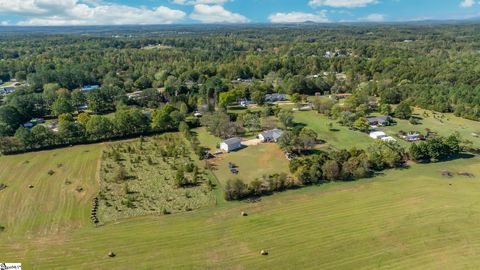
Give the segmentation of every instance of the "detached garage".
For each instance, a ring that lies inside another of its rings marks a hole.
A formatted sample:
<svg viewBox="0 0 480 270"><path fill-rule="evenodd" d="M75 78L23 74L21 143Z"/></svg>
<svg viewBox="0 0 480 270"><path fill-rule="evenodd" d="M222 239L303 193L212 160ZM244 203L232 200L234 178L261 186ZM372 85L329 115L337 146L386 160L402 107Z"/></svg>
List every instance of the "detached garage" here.
<svg viewBox="0 0 480 270"><path fill-rule="evenodd" d="M234 138L231 138L221 142L220 147L220 149L226 152L228 152L236 150L242 148L241 139L237 137Z"/></svg>

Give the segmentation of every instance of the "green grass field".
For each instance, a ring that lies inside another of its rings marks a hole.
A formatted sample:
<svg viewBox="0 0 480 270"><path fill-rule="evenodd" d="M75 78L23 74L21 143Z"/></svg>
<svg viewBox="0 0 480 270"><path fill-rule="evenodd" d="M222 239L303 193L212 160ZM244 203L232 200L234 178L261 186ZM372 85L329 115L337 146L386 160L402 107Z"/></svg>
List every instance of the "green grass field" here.
<svg viewBox="0 0 480 270"><path fill-rule="evenodd" d="M289 174L289 162L285 157L278 145L273 143L269 143L265 144L261 144L244 148L237 151L223 154L212 161L214 165L213 172L220 181L223 186L229 179L240 179L245 183L249 183L255 179L270 175L277 173L284 173ZM232 174L228 165L230 161L237 166L238 174Z"/></svg>
<svg viewBox="0 0 480 270"><path fill-rule="evenodd" d="M441 269L477 268L480 258L480 206L478 202L480 186L480 157L443 163L423 165L413 165L409 170L394 170L376 178L350 183L337 183L286 192L263 198L259 203L231 202L190 212L166 216L150 216L126 219L96 228L86 224L75 228L66 226L61 234L53 230L47 230L38 235L24 235L20 231L0 233L0 258L5 261L21 261L26 269L249 269ZM440 172L445 169L455 172L464 171L476 174L473 178L455 176L451 178L442 177ZM64 216L73 205L62 204L60 196L48 197L49 203L58 205ZM1 209L2 219L16 212L17 204L9 204ZM2 194L2 198L11 198L25 187L21 186L11 186L9 193ZM52 152L32 153L43 158L42 163L51 163L44 158L50 157ZM41 170L28 170L32 177L36 177L49 167L45 165ZM21 155L13 158L15 164L23 162L27 156ZM106 256L109 251L115 251L117 255L114 259ZM259 254L261 249L268 250L269 256L263 256ZM86 165L95 167L96 160L89 160ZM79 152L65 151L65 155L78 155ZM240 211L246 211L250 216L240 217ZM50 227L51 222L46 222L42 227Z"/></svg>
<svg viewBox="0 0 480 270"><path fill-rule="evenodd" d="M326 116L313 111L298 111L294 113L294 120L296 123L305 125L309 128L317 132L319 139L326 141L327 144L339 149L351 148L355 147L360 148L364 148L374 143L374 140L369 137L368 134L350 130L346 127L342 126L335 120L330 119ZM328 123L332 123L333 127L333 131L329 129Z"/></svg>
<svg viewBox="0 0 480 270"><path fill-rule="evenodd" d="M289 174L289 163L284 154L277 144L269 143L246 147L237 151L222 154L214 159L209 160L209 163L213 165L212 169L214 174L222 186L230 179L241 179L243 182L248 183L258 178L277 173L285 173ZM202 146L209 148L209 150L214 152L217 148L216 146L221 140L207 132L205 128L198 128L194 130ZM229 163L236 164L239 174L232 174L229 168Z"/></svg>
<svg viewBox="0 0 480 270"><path fill-rule="evenodd" d="M0 156L0 182L9 186L4 190L0 192L0 225L5 226L6 230L0 234L0 238L16 239L27 238L40 235L44 236L53 235L89 225L89 218L91 206L91 200L98 191L99 183L98 179L99 159L104 144L96 145L78 146L62 149L10 156ZM83 187L83 192L76 192L77 187ZM55 171L53 175L47 174L51 170ZM33 188L28 187L33 184Z"/></svg>
<svg viewBox="0 0 480 270"><path fill-rule="evenodd" d="M426 133L425 129L428 128L442 136L448 136L456 132L460 134L462 138L472 141L474 147L480 148L480 138L471 135L474 133L480 134L480 122L469 120L463 118L457 117L452 114L445 114L435 113L439 117L435 118L433 112L416 108L414 112L416 116L421 118L419 125L412 125L406 120L394 119L397 121L397 125L384 128L387 134L394 136L401 130L406 132L415 131L425 134ZM444 115L444 117L440 119L440 115ZM423 115L425 111L427 114Z"/></svg>

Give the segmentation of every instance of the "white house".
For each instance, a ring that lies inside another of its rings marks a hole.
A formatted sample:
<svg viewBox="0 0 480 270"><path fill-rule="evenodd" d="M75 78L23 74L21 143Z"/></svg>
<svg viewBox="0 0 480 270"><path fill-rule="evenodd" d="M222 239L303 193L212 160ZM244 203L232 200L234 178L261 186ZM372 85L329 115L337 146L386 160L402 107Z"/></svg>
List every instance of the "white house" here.
<svg viewBox="0 0 480 270"><path fill-rule="evenodd" d="M226 152L228 152L236 150L242 148L241 139L237 137L234 138L232 138L222 141L220 144L220 149Z"/></svg>
<svg viewBox="0 0 480 270"><path fill-rule="evenodd" d="M381 139L385 137L387 137L386 133L382 131L374 131L370 133L369 136L374 139Z"/></svg>
<svg viewBox="0 0 480 270"><path fill-rule="evenodd" d="M277 141L281 136L283 133L283 131L279 129L272 129L274 130L270 130L260 133L258 136L258 138L263 142L277 142Z"/></svg>

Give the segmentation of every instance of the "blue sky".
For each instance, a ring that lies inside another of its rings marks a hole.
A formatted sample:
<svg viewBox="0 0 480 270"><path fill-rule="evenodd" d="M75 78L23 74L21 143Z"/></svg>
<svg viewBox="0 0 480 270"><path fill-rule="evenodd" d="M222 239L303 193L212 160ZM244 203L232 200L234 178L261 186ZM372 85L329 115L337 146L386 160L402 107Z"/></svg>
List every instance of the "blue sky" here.
<svg viewBox="0 0 480 270"><path fill-rule="evenodd" d="M180 24L203 23L290 23L309 21L330 23L339 22L359 22L406 21L434 19L439 20L480 18L480 0L0 0L0 25L86 25L141 24Z"/></svg>

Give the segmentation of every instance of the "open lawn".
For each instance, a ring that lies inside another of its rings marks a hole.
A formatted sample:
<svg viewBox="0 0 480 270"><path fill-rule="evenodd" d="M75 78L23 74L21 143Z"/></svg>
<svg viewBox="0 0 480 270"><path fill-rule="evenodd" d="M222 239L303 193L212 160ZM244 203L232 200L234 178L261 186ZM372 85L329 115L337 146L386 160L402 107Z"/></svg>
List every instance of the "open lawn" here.
<svg viewBox="0 0 480 270"><path fill-rule="evenodd" d="M213 171L223 186L229 179L241 179L243 182L248 183L265 175L266 176L274 174L286 173L289 174L289 162L285 157L283 152L276 143L268 143L245 147L237 151L223 154L210 161L214 164ZM238 174L233 174L229 168L229 163L233 163L238 171Z"/></svg>
<svg viewBox="0 0 480 270"><path fill-rule="evenodd" d="M350 130L346 127L342 126L335 121L330 119L326 116L313 111L298 111L294 113L294 120L297 124L301 124L317 132L319 136L319 139L326 141L327 144L339 149L347 149L355 147L360 148L364 148L374 143L374 140L369 137L368 134ZM331 131L328 125L329 123L333 124Z"/></svg>
<svg viewBox="0 0 480 270"><path fill-rule="evenodd" d="M4 239L23 239L39 235L44 236L53 235L89 225L90 221L91 199L97 194L99 185L98 178L99 160L104 144L78 146L55 150L7 156L0 156L0 183L6 184L7 188L0 192L0 225L5 227L5 231L0 234L0 243ZM0 251L0 261L2 261L2 256ZM34 188L29 188L30 184Z"/></svg>
<svg viewBox="0 0 480 270"><path fill-rule="evenodd" d="M337 183L286 192L263 198L259 203L233 202L210 208L167 216L151 216L127 219L97 227L88 226L59 235L53 233L47 237L20 238L12 239L6 233L0 234L0 256L2 260L22 262L25 268L48 269L290 269L477 269L480 258L480 205L478 201L480 190L480 157L443 163L423 165L413 165L409 170L394 170L376 178L348 183ZM454 173L462 171L474 173L475 177L455 176L451 178L443 177L440 172L446 168ZM2 215L15 206L10 205L1 209ZM108 251L114 251L117 255L114 259L107 256ZM264 248L270 254L264 257L258 253ZM249 213L247 217L240 216L241 210ZM55 203L60 200L59 196L50 199ZM13 192L21 187L12 187Z"/></svg>

